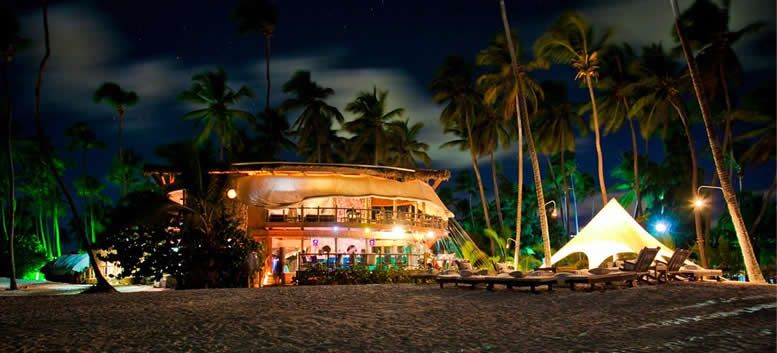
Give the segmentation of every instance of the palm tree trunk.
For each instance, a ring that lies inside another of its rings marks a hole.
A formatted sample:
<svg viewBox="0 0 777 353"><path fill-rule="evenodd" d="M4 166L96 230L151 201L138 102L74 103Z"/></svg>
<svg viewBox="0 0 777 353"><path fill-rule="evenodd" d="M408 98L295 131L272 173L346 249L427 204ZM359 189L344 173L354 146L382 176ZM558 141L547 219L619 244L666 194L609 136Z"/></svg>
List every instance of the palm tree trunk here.
<svg viewBox="0 0 777 353"><path fill-rule="evenodd" d="M545 201L541 177L540 167L532 135L531 129L527 115L525 114L523 118L526 129L527 144L528 146L533 173L538 207L538 211L544 247L544 255L545 261L544 266L550 266L551 260L551 253L547 215L545 205ZM525 98L522 98L523 104L525 107Z"/></svg>
<svg viewBox="0 0 777 353"><path fill-rule="evenodd" d="M599 184L602 196L602 206L607 205L608 199L604 176L604 171L601 141L599 129L599 120L598 111L595 100L595 96L590 76L586 75L586 82L592 106L592 114L594 122L595 143L597 154L597 161Z"/></svg>
<svg viewBox="0 0 777 353"><path fill-rule="evenodd" d="M498 183L497 176L496 164L493 151L490 154L491 170L494 193L498 223L499 223L500 231L503 229L504 225L503 217L501 209L501 203L499 187Z"/></svg>
<svg viewBox="0 0 777 353"><path fill-rule="evenodd" d="M675 26L688 67L696 97L700 107L701 113L709 143L711 148L716 171L718 175L723 193L737 236L742 253L749 280L756 283L765 283L764 279L754 253L735 193L725 169L725 159L718 143L716 134L711 119L709 109L692 52L682 31L678 19L679 9L675 0L670 0L674 12Z"/></svg>
<svg viewBox="0 0 777 353"><path fill-rule="evenodd" d="M565 149L566 149L563 145L560 152L561 169L560 172L561 174L563 191L564 203L564 213L565 219L564 218L565 235L567 239L571 231L570 222L570 218L569 191L568 180L567 182L565 163ZM562 142L564 139L564 133L562 129Z"/></svg>
<svg viewBox="0 0 777 353"><path fill-rule="evenodd" d="M18 290L16 278L15 255L14 251L15 245L15 206L16 202L15 195L15 173L12 148L12 132L13 116L10 87L7 75L7 60L2 57L3 63L2 71L4 90L6 94L7 122L7 152L9 161L8 176L8 181L9 185L7 198L9 214L9 223L6 229L9 251L9 271L10 283L9 290Z"/></svg>
<svg viewBox="0 0 777 353"><path fill-rule="evenodd" d="M692 199L694 200L698 199L698 162L694 142L692 136L688 118L683 108L677 102L671 101L672 104L679 116L687 139L691 160L691 191ZM699 210L694 210L694 220L697 245L702 267L708 267L708 263L706 257L704 239L702 229L702 222Z"/></svg>
<svg viewBox="0 0 777 353"><path fill-rule="evenodd" d="M639 162L639 157L637 143L636 134L634 126L633 119L627 118L628 119L631 136L633 153L633 163L634 185L636 197L636 203L634 213L635 218L639 217L642 213L641 196L639 180L639 170L638 166Z"/></svg>
<svg viewBox="0 0 777 353"><path fill-rule="evenodd" d="M472 159L473 167L477 182L482 206L484 214L484 218L486 223L486 228L492 229L490 218L488 211L488 205L486 197L482 180L478 166L478 162L474 152L470 150L470 154ZM491 254L493 257L496 253L495 244L493 238L489 238L490 242Z"/></svg>
<svg viewBox="0 0 777 353"><path fill-rule="evenodd" d="M515 100L515 106L518 135L518 145L517 160L518 166L517 187L516 210L516 231L514 257L514 269L518 269L520 250L521 231L522 223L522 200L523 178L523 146L521 109L522 105L520 103L519 98L522 94L519 76L518 63L509 22L507 16L504 0L500 0L500 12L511 61L511 66L515 84L518 90Z"/></svg>
<svg viewBox="0 0 777 353"><path fill-rule="evenodd" d="M95 274L97 282L96 288L108 292L115 292L115 290L108 282L103 275L97 263L96 257L92 249L87 235L75 204L70 194L67 190L62 179L58 173L54 165L52 156L45 142L45 135L42 122L40 109L41 91L44 68L50 56L50 39L48 21L47 4L47 0L42 0L42 8L45 45L45 53L39 65L35 88L35 108L34 115L37 135L42 154L51 173L55 179L60 190L65 196L71 211L74 222L77 226L79 232L83 237L89 258L91 266Z"/></svg>
<svg viewBox="0 0 777 353"><path fill-rule="evenodd" d="M270 68L271 48L271 35L265 35L265 52L266 74L266 98L265 111L268 111L270 106L271 82Z"/></svg>

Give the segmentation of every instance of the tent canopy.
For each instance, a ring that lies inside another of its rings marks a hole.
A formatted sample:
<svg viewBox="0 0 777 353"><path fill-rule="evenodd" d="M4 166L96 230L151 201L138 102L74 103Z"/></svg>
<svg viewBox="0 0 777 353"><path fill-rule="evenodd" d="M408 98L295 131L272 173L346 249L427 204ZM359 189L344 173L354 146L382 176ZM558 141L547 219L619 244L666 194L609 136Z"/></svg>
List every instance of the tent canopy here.
<svg viewBox="0 0 777 353"><path fill-rule="evenodd" d="M551 264L554 264L572 254L577 253L584 253L588 259L589 269L596 268L606 259L614 254L627 253L638 253L644 247L660 248L658 256L669 258L673 255L673 250L664 245L652 236L629 215L613 197L608 203L577 235L551 257Z"/></svg>
<svg viewBox="0 0 777 353"><path fill-rule="evenodd" d="M326 174L324 175L254 175L238 177L236 184L237 198L242 202L252 205L273 208L295 207L305 201L314 200L323 198L342 197L361 198L372 197L418 201L426 203L426 210L428 214L446 218L454 217L452 213L448 210L430 185L423 180L415 179L402 181L364 175L346 175Z"/></svg>

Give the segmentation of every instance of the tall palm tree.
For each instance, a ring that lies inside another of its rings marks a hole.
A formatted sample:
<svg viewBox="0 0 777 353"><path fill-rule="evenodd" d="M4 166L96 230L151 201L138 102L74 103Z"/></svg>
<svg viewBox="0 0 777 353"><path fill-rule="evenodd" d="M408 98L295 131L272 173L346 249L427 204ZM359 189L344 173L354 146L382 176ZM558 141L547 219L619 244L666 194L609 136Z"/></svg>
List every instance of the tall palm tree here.
<svg viewBox="0 0 777 353"><path fill-rule="evenodd" d="M360 92L354 100L346 105L345 110L356 115L356 119L345 123L344 129L356 135L355 144L355 148L360 150L369 145L373 146L374 153L373 158L373 164L378 165L385 162L385 156L387 147L387 134L386 127L388 123L404 114L404 108L396 108L387 112L387 106L388 91L377 91L377 87L373 87L373 92Z"/></svg>
<svg viewBox="0 0 777 353"><path fill-rule="evenodd" d="M682 98L682 91L687 85L677 64L663 48L660 44L653 44L644 48L641 57L635 64L634 69L637 76L636 81L626 88L633 91L640 97L633 104L630 115L642 114L644 118L643 130L648 136L657 128L659 124L665 126L670 123L669 117L676 114L679 119L686 137L691 161L691 194L695 200L698 196L697 189L699 184L697 152L691 131L691 122ZM694 212L694 219L697 244L702 266L707 266L700 212Z"/></svg>
<svg viewBox="0 0 777 353"><path fill-rule="evenodd" d="M708 99L714 99L722 96L725 110L722 126L723 130L723 152L730 157L729 174L731 175L734 163L732 134L733 112L733 100L732 93L741 81L743 69L740 61L733 47L742 38L763 28L766 24L760 21L750 23L737 30L730 29L730 0L721 1L721 7L709 0L697 0L679 16L679 20L691 48L696 51L695 60L697 61L705 91L708 95ZM676 40L677 33L673 33Z"/></svg>
<svg viewBox="0 0 777 353"><path fill-rule="evenodd" d="M118 84L111 82L105 82L95 91L93 99L96 104L105 103L112 107L117 113L118 129L117 140L119 155L121 157L123 146L122 141L124 118L126 109L136 104L139 100L137 94L132 91L124 91Z"/></svg>
<svg viewBox="0 0 777 353"><path fill-rule="evenodd" d="M16 201L15 182L16 176L14 167L13 152L13 107L7 67L13 62L18 48L27 41L19 36L19 23L17 17L8 9L4 8L0 8L0 51L2 67L2 83L5 94L4 100L6 104L7 132L8 176L8 194L7 198L8 206L8 225L4 225L4 229L7 229L7 235L9 251L10 290L17 290L18 286L16 281L15 258L14 247L15 249L15 217Z"/></svg>
<svg viewBox="0 0 777 353"><path fill-rule="evenodd" d="M600 90L599 113L607 118L603 122L603 133L606 135L620 130L624 123L628 123L631 138L632 152L634 156L638 156L637 137L634 121L636 117L630 114L630 108L633 103L633 93L627 86L635 80L629 69L636 56L632 48L627 44L613 45L605 47L602 52L601 67L602 76L595 86ZM633 186L636 196L635 206L633 216L638 217L641 213L641 192L640 188L638 158L633 158ZM580 109L579 114L592 110L589 102ZM596 127L591 123L592 130Z"/></svg>
<svg viewBox="0 0 777 353"><path fill-rule="evenodd" d="M478 153L474 139L473 129L482 105L482 97L473 86L473 66L464 59L456 56L450 56L445 59L430 87L434 94L433 99L437 104L445 104L445 108L441 111L440 120L445 128L458 130L466 139L474 171L477 181L487 229L492 229L484 187L478 165ZM491 255L495 254L495 244L491 238Z"/></svg>
<svg viewBox="0 0 777 353"><path fill-rule="evenodd" d="M270 70L271 44L271 40L276 28L278 16L276 4L271 0L240 0L234 12L233 17L237 24L238 30L242 33L259 33L264 37L265 45L265 62L266 66L265 70L266 78L266 98L265 111L270 108L271 79Z"/></svg>
<svg viewBox="0 0 777 353"><path fill-rule="evenodd" d="M523 85L526 80L524 72L518 64L518 55L515 44L512 40L512 33L507 16L504 0L500 0L500 6L501 14L511 65L511 69L516 88L516 103L519 114L519 121L525 128L529 153L533 171L538 211L544 247L545 266L550 266L551 256L550 240L542 181L538 159L528 115L528 110L526 102L526 94L523 93ZM517 267L520 246L519 239L516 237L516 248L514 256L514 265ZM521 124L517 128L521 130ZM522 181L518 188L522 187Z"/></svg>
<svg viewBox="0 0 777 353"><path fill-rule="evenodd" d="M690 45L684 35L679 19L679 8L675 0L670 0L674 17L674 27L681 45L682 50L687 62L693 88L698 102L716 169L726 204L736 232L745 265L750 281L757 283L764 283L765 281L757 262L735 193L725 169L725 159L718 143L711 117L700 75Z"/></svg>
<svg viewBox="0 0 777 353"><path fill-rule="evenodd" d="M548 66L550 62L570 65L577 71L575 79L583 79L587 87L592 107L592 115L594 128L599 182L603 205L608 202L607 191L605 181L601 141L599 129L600 125L599 113L597 107L593 80L598 77L599 61L599 52L604 46L610 36L610 29L606 30L603 35L594 37L593 29L586 19L574 12L569 12L562 15L554 24L550 30L537 39L534 45L535 56L545 61Z"/></svg>
<svg viewBox="0 0 777 353"><path fill-rule="evenodd" d="M220 159L224 161L224 151L225 147L231 150L235 146L237 131L235 125L235 119L241 119L249 123L252 118L251 114L245 111L231 108L240 102L242 98L253 98L253 92L248 88L242 85L236 92L227 85L227 75L221 67L215 71L202 73L192 76L192 86L178 95L179 100L195 104L202 107L184 115L184 120L196 120L202 124L202 128L195 140L196 145L201 145L209 138L212 133L216 134L220 142Z"/></svg>
<svg viewBox="0 0 777 353"><path fill-rule="evenodd" d="M331 161L334 142L339 139L332 129L333 120L341 124L344 124L344 117L338 109L326 103L326 99L335 94L334 89L323 87L311 80L311 75L309 71L297 71L288 82L283 85L283 92L295 95L284 101L280 108L281 113L285 113L291 110L303 110L292 125L292 130L298 136L297 148L300 155L308 156L308 159L319 163Z"/></svg>
<svg viewBox="0 0 777 353"><path fill-rule="evenodd" d="M415 168L419 160L426 165L431 164L431 159L428 154L429 145L418 140L418 134L425 125L419 122L412 125L409 124L409 119L405 120L395 121L388 123L388 136L390 141L388 148L390 164L398 167Z"/></svg>
<svg viewBox="0 0 777 353"><path fill-rule="evenodd" d="M504 222L501 207L501 203L495 154L500 148L505 149L509 148L511 141L510 124L488 106L483 106L482 113L484 118L476 124L474 128L476 135L477 150L481 156L488 156L490 161L492 181L498 223L500 231L504 228Z"/></svg>
<svg viewBox="0 0 777 353"><path fill-rule="evenodd" d="M269 155L273 159L279 158L282 151L295 149L295 144L289 137L291 133L289 123L287 117L277 109L270 108L256 114L257 118L253 127L258 136L261 140L262 151L265 155Z"/></svg>
<svg viewBox="0 0 777 353"><path fill-rule="evenodd" d="M50 44L50 37L48 21L48 5L46 0L42 1L42 10L44 42L44 54L39 65L38 70L35 87L34 116L37 139L44 159L49 170L52 176L56 181L59 189L65 197L69 206L74 222L78 231L81 235L89 258L90 265L96 277L96 290L108 292L115 292L115 290L106 279L99 268L88 234L83 226L82 220L74 201L57 170L49 147L47 144L41 116L41 91L43 80L43 74L47 63L51 53Z"/></svg>
<svg viewBox="0 0 777 353"><path fill-rule="evenodd" d="M539 106L534 118L534 128L536 132L539 153L552 154L560 153L560 172L563 185L564 213L567 217L566 230L571 229L568 216L570 211L569 198L568 173L565 167L566 163L565 152L575 152L575 127L583 131L584 124L580 116L572 112L572 106L568 99L566 86L563 82L551 81L543 81L541 85L544 95L544 99Z"/></svg>

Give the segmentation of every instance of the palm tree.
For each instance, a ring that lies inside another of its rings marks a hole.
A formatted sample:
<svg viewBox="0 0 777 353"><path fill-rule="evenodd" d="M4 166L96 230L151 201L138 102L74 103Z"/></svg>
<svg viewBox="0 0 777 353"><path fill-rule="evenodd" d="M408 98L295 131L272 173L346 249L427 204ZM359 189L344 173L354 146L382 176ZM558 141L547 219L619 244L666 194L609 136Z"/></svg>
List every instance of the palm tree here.
<svg viewBox="0 0 777 353"><path fill-rule="evenodd" d="M265 110L270 109L271 78L270 72L271 40L276 28L278 15L275 3L271 0L240 0L234 12L233 18L237 24L239 32L244 33L261 33L265 41L265 61L266 67L265 71L266 77L266 99Z"/></svg>
<svg viewBox="0 0 777 353"><path fill-rule="evenodd" d="M386 111L388 92L383 91L378 92L375 86L372 92L360 92L353 102L348 103L345 110L357 116L355 120L345 123L344 129L356 135L355 144L355 148L360 150L369 145L373 145L374 153L373 165L378 165L384 162L387 146L387 136L386 125L394 119L400 117L404 114L404 108L399 108L388 111Z"/></svg>
<svg viewBox="0 0 777 353"><path fill-rule="evenodd" d="M242 98L253 97L253 92L248 88L242 85L236 92L227 85L227 74L220 68L215 71L197 74L192 77L193 82L189 90L181 92L178 96L179 100L195 104L204 107L185 114L183 118L187 120L196 120L202 124L202 129L195 140L196 145L201 145L209 138L212 133L216 134L220 142L220 159L224 161L224 148L232 149L235 145L237 132L235 125L235 119L241 119L248 122L253 118L249 112L230 108L234 105L239 103Z"/></svg>
<svg viewBox="0 0 777 353"><path fill-rule="evenodd" d="M568 232L571 228L568 223L570 209L568 191L569 193L565 152L575 152L575 127L583 131L584 123L579 115L573 113L571 104L568 100L567 89L563 82L551 81L542 81L541 86L545 99L540 104L533 120L538 142L539 153L550 154L560 153L560 172L563 185L564 213L567 218L566 228Z"/></svg>
<svg viewBox="0 0 777 353"><path fill-rule="evenodd" d="M132 91L124 91L118 84L111 82L105 82L95 91L93 99L96 104L105 103L112 107L117 112L118 118L118 132L117 139L119 154L121 156L123 146L122 145L122 137L124 120L124 116L126 109L136 104L139 100L137 94Z"/></svg>
<svg viewBox="0 0 777 353"><path fill-rule="evenodd" d="M632 152L635 157L639 154L637 144L637 135L634 123L635 117L630 114L630 108L633 103L633 94L628 86L635 79L628 69L635 58L635 53L628 44L607 46L603 50L603 55L601 61L601 71L604 77L598 81L596 87L602 92L599 108L600 113L607 118L602 122L605 135L618 131L628 121L632 145ZM638 217L641 213L641 193L639 179L639 167L637 162L638 158L633 158L633 186L636 196L634 212L634 217ZM580 109L579 115L592 109L589 102ZM596 128L591 123L591 129Z"/></svg>
<svg viewBox="0 0 777 353"><path fill-rule="evenodd" d="M723 143L723 152L731 158L729 175L733 167L732 115L733 109L732 92L741 81L743 68L733 46L745 36L753 33L764 27L766 23L760 21L747 24L736 31L730 28L730 0L723 0L720 6L709 0L697 0L679 16L679 20L691 48L697 52L695 58L698 64L705 91L708 95L708 99L714 99L722 95L725 111L722 127L724 132ZM677 33L673 33L676 40Z"/></svg>
<svg viewBox="0 0 777 353"><path fill-rule="evenodd" d="M431 159L428 154L429 145L425 143L418 141L418 134L425 125L422 123L416 123L411 126L408 119L404 120L388 122L388 131L389 143L388 148L390 164L397 167L416 168L418 159L425 165L431 164Z"/></svg>
<svg viewBox="0 0 777 353"><path fill-rule="evenodd" d="M326 162L331 162L332 154L332 144L339 138L332 130L333 119L342 125L345 119L337 108L327 104L325 100L335 94L334 89L323 87L311 80L310 71L297 71L288 82L283 85L283 93L292 93L294 97L285 100L280 107L280 111L285 113L291 110L303 110L292 125L292 129L298 138L297 146L298 154L308 156L308 160L312 160L319 163Z"/></svg>
<svg viewBox="0 0 777 353"><path fill-rule="evenodd" d="M257 118L253 127L258 136L261 141L259 145L263 146L262 151L263 154L271 156L272 159L278 158L283 151L288 150L293 150L295 146L294 142L289 137L290 133L290 127L287 117L277 109L270 108L256 114Z"/></svg>
<svg viewBox="0 0 777 353"><path fill-rule="evenodd" d="M472 80L473 72L473 66L460 57L450 55L444 62L438 71L436 78L431 82L431 89L434 93L433 100L439 104L445 104L445 108L441 111L440 120L446 129L453 129L460 133L467 140L466 147L470 152L473 168L477 181L487 229L492 229L484 187L478 166L478 153L474 139L473 129L482 105L482 96L474 89ZM491 238L491 254L495 254L495 244Z"/></svg>
<svg viewBox="0 0 777 353"><path fill-rule="evenodd" d="M605 44L610 36L610 29L601 36L595 37L592 28L585 18L575 12L569 12L562 15L551 28L550 30L537 39L534 45L535 56L539 59L546 61L546 67L551 62L571 65L577 72L575 79L583 79L588 89L591 104L596 146L599 183L603 204L607 203L608 199L604 176L604 170L599 128L600 122L593 85L593 80L598 77L599 61L599 51Z"/></svg>
<svg viewBox="0 0 777 353"><path fill-rule="evenodd" d="M526 80L522 70L518 63L518 53L515 45L512 40L511 31L504 2L504 0L500 0L500 6L501 14L511 65L511 69L516 88L516 102L517 108L516 110L520 112L518 130L522 129L520 123L522 122L526 129L527 144L529 151L533 172L537 201L538 213L543 241L544 247L545 266L550 266L551 256L550 240L542 181L538 159L528 115L528 110L526 102L526 94L524 94L522 88ZM517 266L520 245L518 237L516 237L515 264ZM522 188L522 179L517 187ZM519 149L522 148L519 140ZM522 163L521 159L518 163ZM519 203L518 207L522 207Z"/></svg>
<svg viewBox="0 0 777 353"><path fill-rule="evenodd" d="M691 194L694 199L698 198L697 189L699 184L698 169L698 160L691 130L691 122L681 95L685 84L678 65L664 50L660 44L654 44L644 48L641 56L634 68L637 77L635 82L629 85L627 89L636 92L639 96L631 108L630 115L643 114L644 118L643 130L649 136L660 124L666 126L670 122L669 117L676 114L682 125L687 141L691 163ZM697 243L702 266L707 266L700 212L694 212L694 219Z"/></svg>
<svg viewBox="0 0 777 353"><path fill-rule="evenodd" d="M17 17L9 10L4 8L0 10L0 51L2 66L2 80L5 96L7 124L7 133L8 175L8 184L9 184L7 201L9 214L8 219L8 226L4 225L4 229L7 229L7 235L9 251L10 290L14 290L18 289L16 278L15 256L14 252L15 244L15 214L16 204L15 181L15 174L13 156L13 108L12 99L8 76L7 67L14 60L17 48L26 40L19 37L19 23Z"/></svg>
<svg viewBox="0 0 777 353"><path fill-rule="evenodd" d="M115 290L105 278L98 265L88 234L85 229L74 201L57 170L49 147L47 144L41 116L41 91L43 79L43 74L51 52L50 47L50 36L48 22L48 9L47 2L43 0L42 5L43 28L44 38L44 54L39 65L35 87L34 118L37 138L46 165L52 176L56 181L59 189L65 197L68 204L78 232L82 235L85 247L88 254L90 265L96 277L96 290L110 292L115 292Z"/></svg>
<svg viewBox="0 0 777 353"><path fill-rule="evenodd" d="M483 106L483 119L476 124L474 130L476 134L475 140L478 146L476 149L482 157L486 155L489 157L491 168L492 184L500 233L504 226L504 222L501 207L501 201L497 178L497 167L495 157L495 153L500 147L506 149L510 147L511 140L510 127L505 120L501 118L501 114L498 114L487 106Z"/></svg>

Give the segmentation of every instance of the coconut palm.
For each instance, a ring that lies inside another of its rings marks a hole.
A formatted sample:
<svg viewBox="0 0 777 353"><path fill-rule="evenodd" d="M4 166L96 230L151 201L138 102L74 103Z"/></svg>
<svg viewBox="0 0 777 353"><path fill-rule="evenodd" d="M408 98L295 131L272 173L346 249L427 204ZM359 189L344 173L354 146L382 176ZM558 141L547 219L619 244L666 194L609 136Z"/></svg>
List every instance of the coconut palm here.
<svg viewBox="0 0 777 353"><path fill-rule="evenodd" d="M16 272L14 248L15 246L15 211L16 207L15 178L15 173L13 155L13 109L12 98L8 76L8 67L14 59L18 47L26 41L19 36L19 23L15 14L3 7L0 11L0 51L2 67L2 82L5 94L4 100L6 107L5 111L7 120L7 143L8 165L8 195L7 199L8 205L8 225L3 225L7 232L9 252L10 290L15 290L19 288L16 281ZM3 218L6 218L3 213Z"/></svg>
<svg viewBox="0 0 777 353"><path fill-rule="evenodd" d="M343 116L338 109L326 103L326 99L335 94L334 89L323 87L311 80L311 75L309 71L297 71L288 82L283 85L283 92L295 95L284 101L279 109L283 114L293 110L303 110L292 125L292 131L298 136L297 149L300 155L307 156L307 160L311 160L319 163L324 162L331 162L333 157L333 142L339 138L332 130L333 120L341 124L345 121Z"/></svg>
<svg viewBox="0 0 777 353"><path fill-rule="evenodd" d="M245 98L253 98L253 93L249 88L242 86L236 91L227 85L227 74L220 68L215 71L197 74L192 77L193 83L189 89L180 93L178 99L185 102L192 103L201 107L184 115L183 120L194 120L201 124L202 128L195 140L196 145L202 145L214 132L218 138L220 143L219 154L223 162L225 148L232 150L238 142L236 138L237 134L235 120L239 119L249 122L252 118L251 114L245 111L231 108Z"/></svg>
<svg viewBox="0 0 777 353"><path fill-rule="evenodd" d="M115 292L115 290L106 279L99 268L88 234L84 227L79 213L74 201L57 170L52 154L46 140L45 134L42 121L41 106L41 92L45 68L51 53L48 17L48 4L44 1L42 4L44 43L44 54L39 65L38 70L35 87L34 116L35 126L38 143L47 167L55 180L59 189L65 197L71 212L74 222L78 231L81 235L90 261L90 265L96 277L96 290L108 292Z"/></svg>
<svg viewBox="0 0 777 353"><path fill-rule="evenodd" d="M121 155L123 146L122 144L122 140L124 117L126 109L136 104L139 100L137 94L132 91L124 91L118 84L111 82L105 82L96 90L93 96L94 103L105 103L112 107L117 113L118 129L117 140L119 155Z"/></svg>
<svg viewBox="0 0 777 353"><path fill-rule="evenodd" d="M642 114L644 122L642 126L644 133L648 136L660 126L666 127L671 121L669 117L678 116L687 141L691 163L691 194L695 200L698 196L697 189L699 184L697 152L691 131L691 122L685 104L682 99L682 92L688 85L678 65L663 48L661 44L653 44L644 48L641 56L634 66L634 70L637 77L635 82L626 88L635 92L639 97L634 103L629 113L631 115ZM702 266L707 266L700 212L694 212L694 219L697 244Z"/></svg>
<svg viewBox="0 0 777 353"><path fill-rule="evenodd" d="M388 111L387 106L388 91L377 91L377 87L373 87L373 92L360 92L354 100L346 105L346 111L356 115L356 119L345 123L344 128L347 131L356 135L354 148L358 150L362 150L371 145L374 151L373 158L373 164L378 165L384 163L387 146L387 137L388 133L386 129L387 124L396 118L401 117L404 113L404 108L398 108Z"/></svg>
<svg viewBox="0 0 777 353"><path fill-rule="evenodd" d="M291 133L287 117L277 109L270 108L256 114L257 118L253 127L261 141L260 145L264 146L262 151L265 155L269 155L273 159L278 158L281 152L288 150L294 150L295 144L289 137Z"/></svg>
<svg viewBox="0 0 777 353"><path fill-rule="evenodd" d="M568 172L565 167L566 163L565 152L575 152L575 128L583 130L584 124L580 116L572 112L572 106L568 99L566 86L563 82L551 81L542 81L541 86L545 98L540 104L533 120L538 143L538 152L546 154L560 154L560 175L563 184L564 212L569 222L569 214L570 209L569 200ZM568 232L571 228L568 224L564 224Z"/></svg>
<svg viewBox="0 0 777 353"><path fill-rule="evenodd" d="M592 107L592 114L594 129L599 182L603 205L608 201L606 186L604 178L604 171L601 141L599 129L600 125L599 112L597 107L593 81L598 77L599 61L599 51L603 48L610 36L610 29L606 30L601 36L594 36L593 29L586 19L574 12L569 12L562 15L547 32L537 39L534 45L535 56L546 62L547 67L551 62L571 65L576 72L575 80L582 79L587 87Z"/></svg>
<svg viewBox="0 0 777 353"><path fill-rule="evenodd" d="M530 158L532 166L537 200L538 213L540 224L544 247L544 252L545 264L549 267L551 259L551 253L549 231L545 206L545 202L542 184L542 179L531 127L529 121L526 100L526 94L524 94L522 88L526 79L522 72L525 72L518 63L518 53L515 45L512 40L511 32L504 1L500 0L500 6L501 14L511 65L511 69L516 88L516 101L519 123L518 128L520 137L521 123L525 128ZM520 245L518 237L516 237L515 264L517 267ZM522 179L519 183L519 188L522 188ZM519 163L523 162L519 157Z"/></svg>
<svg viewBox="0 0 777 353"><path fill-rule="evenodd" d="M388 123L388 135L390 142L388 146L389 159L391 165L399 167L414 168L417 166L417 161L421 161L425 165L431 164L431 159L428 154L429 145L425 143L418 141L418 134L425 125L419 122L412 125L409 124L409 119L405 120L395 121Z"/></svg>
<svg viewBox="0 0 777 353"><path fill-rule="evenodd" d="M482 97L473 86L473 66L464 59L456 56L450 56L445 59L430 87L434 94L433 99L437 104L446 104L440 116L440 120L445 128L457 131L467 142L462 146L469 150L473 168L477 181L487 229L492 229L484 187L478 166L478 153L473 130L475 123L480 116L476 115L481 111ZM491 244L493 256L495 249L492 239Z"/></svg>
<svg viewBox="0 0 777 353"><path fill-rule="evenodd" d="M238 29L241 33L259 33L263 36L265 43L265 55L266 95L266 99L265 110L270 109L271 77L270 72L271 40L276 28L278 15L275 3L271 0L240 0L234 12L233 17L237 25Z"/></svg>
<svg viewBox="0 0 777 353"><path fill-rule="evenodd" d="M502 212L497 170L495 154L499 149L506 149L510 147L511 141L511 124L503 119L500 115L488 106L483 106L482 112L483 118L475 126L476 137L475 139L480 156L488 156L491 167L492 185L494 192L494 196L498 223L500 231L504 228L504 222Z"/></svg>
<svg viewBox="0 0 777 353"><path fill-rule="evenodd" d="M759 30L765 26L764 22L752 22L736 30L730 29L730 0L723 0L720 6L709 0L697 0L679 16L679 21L691 48L696 52L695 56L705 90L709 99L723 98L725 111L723 125L723 152L732 159L729 169L729 175L733 168L733 148L732 133L733 91L741 81L743 69L740 60L733 48L742 38ZM677 40L677 33L672 34Z"/></svg>
<svg viewBox="0 0 777 353"><path fill-rule="evenodd" d="M603 50L603 54L601 58L601 78L596 85L600 92L599 109L600 114L606 118L603 122L603 133L606 135L620 130L624 123L628 123L631 137L633 155L638 156L637 137L634 121L636 117L629 114L630 108L633 103L633 93L628 89L628 85L634 81L634 77L630 74L629 67L635 59L635 53L628 44L607 46ZM638 217L641 212L641 193L639 181L639 167L637 162L638 158L633 158L633 186L636 196L634 212L634 217ZM580 115L591 110L591 104L589 103L580 108ZM591 129L596 128L591 123Z"/></svg>

